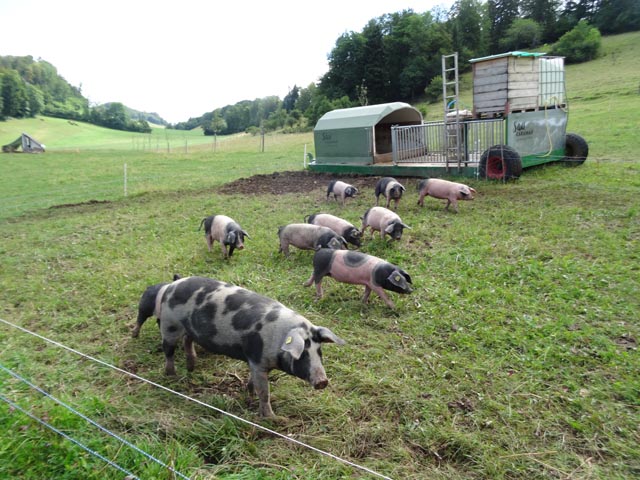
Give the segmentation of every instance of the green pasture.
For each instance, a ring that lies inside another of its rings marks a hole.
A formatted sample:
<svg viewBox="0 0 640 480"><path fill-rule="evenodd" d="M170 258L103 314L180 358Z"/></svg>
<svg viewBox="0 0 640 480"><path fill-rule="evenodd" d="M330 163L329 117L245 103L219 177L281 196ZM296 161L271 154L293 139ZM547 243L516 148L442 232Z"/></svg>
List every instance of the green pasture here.
<svg viewBox="0 0 640 480"><path fill-rule="evenodd" d="M640 297L640 167L634 149L640 103L640 67L632 49L640 34L605 37L603 58L567 68L571 129L589 141L590 157L581 167L547 165L526 171L516 183L467 182L479 192L475 201L460 203L460 213L445 212L443 202L429 198L418 208L415 181L410 184L397 212L410 227L400 242L390 243L367 235L361 250L399 265L411 274L415 290L411 295L390 294L397 307L392 311L375 295L367 306L361 303L362 287L324 280L325 298L316 302L313 289L301 286L311 273L312 252L295 250L288 260L278 253L277 228L319 211L336 214L359 226L359 218L375 201L370 189L343 206L325 200L326 185L322 182L306 193L252 195L220 194L220 186L240 177L303 169L304 147L313 152L312 134L272 135L264 139L249 136L196 142L197 132L175 133L178 144L188 137L187 148L147 148L129 135L53 119L0 122L0 144L9 142L25 131L49 146L45 155L0 154L0 319L393 479L628 479L640 477L640 363L638 356ZM372 479L378 477L110 369L0 322L0 363L191 479ZM274 370L270 376L273 409L280 419L267 421L257 416L257 401L244 390L246 364L200 351L195 372L187 374L183 355L176 353L177 378L165 378L159 332L153 318L148 320L137 339L130 338L140 296L146 286L169 280L173 274L209 276L237 284L278 300L345 339L347 345L322 347L330 386L317 392L301 380ZM0 478L122 479L124 474L0 400ZM0 395L141 478L170 479L178 477L0 369ZM213 212L234 217L251 234L245 249L224 261L218 248L209 253L198 223ZM86 137L68 140L80 128ZM124 192L124 163L127 167L127 196Z"/></svg>

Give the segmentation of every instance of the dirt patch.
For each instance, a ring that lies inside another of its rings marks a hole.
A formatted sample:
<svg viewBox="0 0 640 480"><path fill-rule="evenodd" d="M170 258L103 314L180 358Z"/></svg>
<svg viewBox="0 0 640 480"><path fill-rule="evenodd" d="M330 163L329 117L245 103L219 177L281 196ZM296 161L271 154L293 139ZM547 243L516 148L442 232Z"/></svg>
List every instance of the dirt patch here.
<svg viewBox="0 0 640 480"><path fill-rule="evenodd" d="M307 192L319 188L326 188L331 180L339 179L352 185L359 189L374 189L376 182L381 178L377 176L369 176L349 174L320 173L305 171L287 171L257 175L246 178L242 178L222 186L219 192L225 194L240 194L251 195L296 193ZM401 183L407 187L410 181L411 177L394 177Z"/></svg>

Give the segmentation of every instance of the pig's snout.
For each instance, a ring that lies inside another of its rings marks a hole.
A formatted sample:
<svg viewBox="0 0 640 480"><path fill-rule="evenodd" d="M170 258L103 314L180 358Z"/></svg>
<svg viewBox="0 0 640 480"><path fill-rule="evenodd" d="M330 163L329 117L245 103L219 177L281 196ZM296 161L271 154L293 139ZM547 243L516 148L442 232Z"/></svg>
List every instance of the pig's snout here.
<svg viewBox="0 0 640 480"><path fill-rule="evenodd" d="M313 388L317 390L326 388L329 382L327 378L325 378L313 384Z"/></svg>

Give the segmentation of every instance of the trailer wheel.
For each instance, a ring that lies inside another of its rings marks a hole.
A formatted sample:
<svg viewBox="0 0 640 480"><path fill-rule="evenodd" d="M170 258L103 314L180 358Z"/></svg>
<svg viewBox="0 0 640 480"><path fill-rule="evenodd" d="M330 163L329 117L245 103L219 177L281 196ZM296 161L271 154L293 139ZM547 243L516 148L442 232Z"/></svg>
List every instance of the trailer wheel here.
<svg viewBox="0 0 640 480"><path fill-rule="evenodd" d="M567 133L565 143L565 156L563 160L566 166L577 166L583 164L588 156L589 148L586 140L577 134L571 133Z"/></svg>
<svg viewBox="0 0 640 480"><path fill-rule="evenodd" d="M479 174L480 178L503 180L515 179L519 178L522 172L522 164L520 156L516 150L506 145L494 145L485 151L480 158L479 169Z"/></svg>

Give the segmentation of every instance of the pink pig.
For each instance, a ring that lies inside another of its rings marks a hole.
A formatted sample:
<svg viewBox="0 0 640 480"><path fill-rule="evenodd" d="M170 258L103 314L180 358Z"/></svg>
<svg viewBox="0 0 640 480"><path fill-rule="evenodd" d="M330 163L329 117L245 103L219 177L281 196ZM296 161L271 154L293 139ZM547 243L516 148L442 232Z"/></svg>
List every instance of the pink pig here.
<svg viewBox="0 0 640 480"><path fill-rule="evenodd" d="M449 181L435 178L421 180L418 185L419 191L419 196L418 205L424 206L424 196L429 196L440 199L447 199L447 204L445 208L446 211L452 203L456 213L458 213L458 200L473 200L476 190L464 184Z"/></svg>
<svg viewBox="0 0 640 480"><path fill-rule="evenodd" d="M311 276L303 285L307 287L315 282L317 298L321 298L323 294L321 281L327 275L337 281L352 284L365 285L362 301L367 304L371 291L375 292L390 308L394 308L394 304L387 296L385 290L392 291L406 295L412 291L411 278L408 273L397 266L377 257L358 252L343 250L336 250L323 248L316 251L313 260L313 272Z"/></svg>

